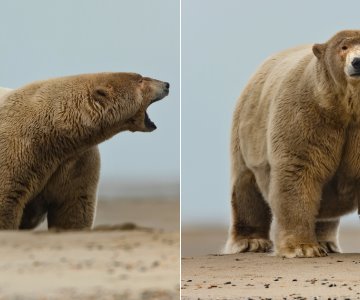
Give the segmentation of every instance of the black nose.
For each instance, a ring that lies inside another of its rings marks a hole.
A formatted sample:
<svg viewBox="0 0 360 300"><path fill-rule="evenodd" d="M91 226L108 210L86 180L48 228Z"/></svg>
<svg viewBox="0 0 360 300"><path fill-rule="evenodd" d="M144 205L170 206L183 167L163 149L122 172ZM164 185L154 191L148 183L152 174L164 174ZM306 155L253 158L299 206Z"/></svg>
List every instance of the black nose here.
<svg viewBox="0 0 360 300"><path fill-rule="evenodd" d="M360 57L357 57L353 59L351 63L354 69L359 70L360 70Z"/></svg>
<svg viewBox="0 0 360 300"><path fill-rule="evenodd" d="M165 82L165 86L168 90L170 86L171 85L167 82Z"/></svg>

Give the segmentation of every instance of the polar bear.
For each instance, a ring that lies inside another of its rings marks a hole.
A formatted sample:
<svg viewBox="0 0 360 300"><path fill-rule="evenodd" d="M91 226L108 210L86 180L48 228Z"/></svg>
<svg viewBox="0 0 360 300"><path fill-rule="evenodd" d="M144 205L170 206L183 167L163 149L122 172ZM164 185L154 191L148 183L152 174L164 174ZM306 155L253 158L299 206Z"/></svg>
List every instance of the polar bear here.
<svg viewBox="0 0 360 300"><path fill-rule="evenodd" d="M356 210L360 197L360 30L345 30L337 33L325 43L298 47L281 52L269 58L256 73L245 88L237 103L233 117L231 149L232 163L232 221L228 240L225 249L225 253L231 253L251 251L265 252L273 248L269 237L270 225L274 219L275 251L281 257L315 257L324 256L329 252L340 252L337 235L340 216Z"/></svg>
<svg viewBox="0 0 360 300"><path fill-rule="evenodd" d="M65 77L35 82L14 90L1 88L0 95L0 229L30 229L35 227L47 216L49 228L68 229L88 229L92 227L95 212L100 163L98 144L125 130L149 132L157 128L150 119L146 111L149 105L167 96L169 92L169 83L149 78L133 73L99 73Z"/></svg>

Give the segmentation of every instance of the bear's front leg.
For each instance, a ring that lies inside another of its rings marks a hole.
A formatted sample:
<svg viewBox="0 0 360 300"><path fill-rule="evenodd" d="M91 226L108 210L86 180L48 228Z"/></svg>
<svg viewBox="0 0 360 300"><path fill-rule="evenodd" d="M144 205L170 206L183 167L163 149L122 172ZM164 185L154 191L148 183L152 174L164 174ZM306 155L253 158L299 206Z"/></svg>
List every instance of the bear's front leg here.
<svg viewBox="0 0 360 300"><path fill-rule="evenodd" d="M68 230L90 229L92 227L95 215L97 196L97 187L99 178L100 160L98 149L95 147L83 153L74 157L62 164L53 176L47 186L45 192L45 196L48 200L49 205L47 219L49 228Z"/></svg>
<svg viewBox="0 0 360 300"><path fill-rule="evenodd" d="M324 248L325 248L328 253L340 253L341 251L338 240L338 230L340 222L339 218L332 220L318 220L316 224L316 231L317 239L320 245Z"/></svg>
<svg viewBox="0 0 360 300"><path fill-rule="evenodd" d="M2 177L0 184L0 230L4 230L8 229L12 230L19 229L20 224L23 213L24 208L28 200L31 196L31 184L29 183L23 178L18 179Z"/></svg>
<svg viewBox="0 0 360 300"><path fill-rule="evenodd" d="M277 166L272 169L271 177L269 201L275 217L275 250L277 255L288 258L299 257L317 257L326 256L326 251L318 242L316 234L316 217L318 213L321 196L322 182L316 179L311 168L293 164L284 164L286 165Z"/></svg>
<svg viewBox="0 0 360 300"><path fill-rule="evenodd" d="M15 230L19 228L23 209L22 199L16 197L18 196L12 196L13 192L11 192L6 195L0 197L0 230Z"/></svg>

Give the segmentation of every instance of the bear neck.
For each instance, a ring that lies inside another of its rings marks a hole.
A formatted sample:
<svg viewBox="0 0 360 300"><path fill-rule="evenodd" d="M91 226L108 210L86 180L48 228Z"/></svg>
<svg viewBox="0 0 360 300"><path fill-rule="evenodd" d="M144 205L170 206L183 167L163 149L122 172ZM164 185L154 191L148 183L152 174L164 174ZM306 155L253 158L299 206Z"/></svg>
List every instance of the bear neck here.
<svg viewBox="0 0 360 300"><path fill-rule="evenodd" d="M62 128L61 130L55 131L51 137L48 141L48 145L49 149L57 149L56 154L57 158L63 158L67 159L70 157L83 153L105 141L111 138L115 135L119 133L127 130L127 126L123 124L121 124L112 127L104 126L97 129L81 128L81 132L74 132L73 128L66 129Z"/></svg>

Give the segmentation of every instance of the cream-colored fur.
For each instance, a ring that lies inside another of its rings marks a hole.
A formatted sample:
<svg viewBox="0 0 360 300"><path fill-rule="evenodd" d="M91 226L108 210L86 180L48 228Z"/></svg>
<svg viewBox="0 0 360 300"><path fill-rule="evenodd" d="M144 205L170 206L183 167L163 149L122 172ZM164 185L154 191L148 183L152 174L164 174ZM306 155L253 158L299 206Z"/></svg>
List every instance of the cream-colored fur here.
<svg viewBox="0 0 360 300"><path fill-rule="evenodd" d="M286 257L307 257L322 256L329 252L339 252L337 232L340 217L355 210L358 206L360 177L360 77L353 74L354 70L350 58L358 51L360 43L360 31L341 31L325 43L299 47L287 50L270 57L260 68L246 86L236 106L233 118L231 149L232 163L232 223L230 229L229 238L225 247L225 253L253 251L267 252L273 247L269 237L270 225L274 219L275 239L275 250L278 255Z"/></svg>
<svg viewBox="0 0 360 300"><path fill-rule="evenodd" d="M6 88L0 87L0 99L4 96L12 90L8 88ZM0 102L1 104L1 99Z"/></svg>
<svg viewBox="0 0 360 300"><path fill-rule="evenodd" d="M170 84L131 73L99 73L65 77L36 82L15 90L0 88L0 229L27 229L34 228L47 216L49 228L72 229L91 228L95 214L97 187L99 177L100 159L97 144L124 130L137 131L153 131L156 127L147 116L146 109L153 102L161 99L168 94Z"/></svg>

